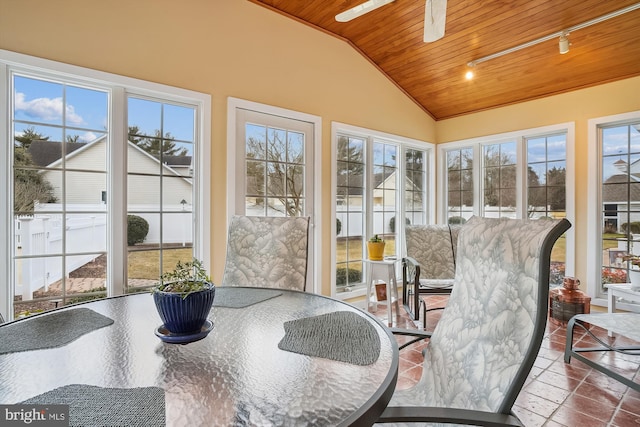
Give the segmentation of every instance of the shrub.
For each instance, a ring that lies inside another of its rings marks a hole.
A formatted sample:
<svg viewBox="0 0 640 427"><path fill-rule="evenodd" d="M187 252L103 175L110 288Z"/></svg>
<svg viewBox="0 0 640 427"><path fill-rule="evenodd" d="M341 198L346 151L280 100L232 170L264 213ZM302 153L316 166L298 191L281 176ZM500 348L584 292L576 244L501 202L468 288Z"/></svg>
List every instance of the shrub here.
<svg viewBox="0 0 640 427"><path fill-rule="evenodd" d="M340 219L336 218L336 235L339 235L341 231L341 223Z"/></svg>
<svg viewBox="0 0 640 427"><path fill-rule="evenodd" d="M453 225L462 224L466 223L466 219L460 216L453 216L448 219L448 223Z"/></svg>
<svg viewBox="0 0 640 427"><path fill-rule="evenodd" d="M627 233L634 234L640 234L640 222L632 222L630 223L624 223L621 225L621 229L626 235Z"/></svg>
<svg viewBox="0 0 640 427"><path fill-rule="evenodd" d="M395 232L395 221L396 217L395 216L391 218L389 222L389 227L391 232ZM411 224L409 218L405 218L405 221L406 225L410 225Z"/></svg>
<svg viewBox="0 0 640 427"><path fill-rule="evenodd" d="M143 218L135 215L127 215L127 242L130 247L138 243L142 243L145 239L148 233L149 229L149 225L147 221Z"/></svg>
<svg viewBox="0 0 640 427"><path fill-rule="evenodd" d="M336 269L336 285L344 285L356 283L360 283L362 280L362 272L358 270L346 268L347 267L341 267Z"/></svg>
<svg viewBox="0 0 640 427"><path fill-rule="evenodd" d="M107 296L106 287L100 287L91 289L80 292L82 293L86 293L101 292L94 295L82 296L78 296L67 300L66 305L76 304L77 303L91 301L104 298Z"/></svg>

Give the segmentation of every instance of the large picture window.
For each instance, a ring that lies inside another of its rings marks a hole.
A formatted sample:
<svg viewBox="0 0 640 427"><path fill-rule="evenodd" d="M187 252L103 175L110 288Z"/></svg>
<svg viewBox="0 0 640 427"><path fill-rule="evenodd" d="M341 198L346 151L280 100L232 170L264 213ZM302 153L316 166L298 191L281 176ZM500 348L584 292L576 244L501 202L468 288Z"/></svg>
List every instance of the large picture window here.
<svg viewBox="0 0 640 427"><path fill-rule="evenodd" d="M473 148L469 147L445 151L447 170L447 205L446 214L447 222L456 224L464 222L473 215L474 197L473 168Z"/></svg>
<svg viewBox="0 0 640 427"><path fill-rule="evenodd" d="M10 235L0 230L2 241L10 242L0 291L1 311L5 318L15 318L77 302L146 289L154 283L162 272L175 266L176 260L188 260L195 256L202 257L205 240L199 226L202 210L199 187L205 182L198 177L202 157L203 110L209 108L208 96L186 91L5 52L0 52L0 68L9 78L0 92L8 95L11 108L0 123L6 123L9 129L0 129L4 135L13 135L13 141L5 141L3 151L10 154L0 162L0 175L9 179L2 218L10 218Z"/></svg>
<svg viewBox="0 0 640 427"><path fill-rule="evenodd" d="M640 255L640 118L624 123L605 123L598 126L599 152L601 173L600 191L599 222L598 226L601 230L600 250L601 256L595 261L601 265L596 296L603 296L606 291L606 285L612 283L629 283L628 270L633 267L627 259L626 255Z"/></svg>
<svg viewBox="0 0 640 427"><path fill-rule="evenodd" d="M403 251L403 229L408 224L424 224L430 222L430 208L428 196L429 174L428 164L431 148L418 147L387 135L381 136L367 130L345 126L335 136L336 157L335 196L336 232L335 249L335 293L347 295L364 290L364 261L367 257L366 240L376 234L385 240L385 257L400 257Z"/></svg>
<svg viewBox="0 0 640 427"><path fill-rule="evenodd" d="M543 219L548 218L573 218L573 200L567 198L567 194L572 194L572 183L568 181L567 169L574 160L570 157L573 135L572 127L557 126L480 138L469 141L442 144L440 152L446 165L443 170L446 187L442 189L443 199L442 215L451 223L464 223L472 216ZM561 285L564 276L573 272L572 244L567 245L567 236L563 235L556 243L552 252L550 285Z"/></svg>

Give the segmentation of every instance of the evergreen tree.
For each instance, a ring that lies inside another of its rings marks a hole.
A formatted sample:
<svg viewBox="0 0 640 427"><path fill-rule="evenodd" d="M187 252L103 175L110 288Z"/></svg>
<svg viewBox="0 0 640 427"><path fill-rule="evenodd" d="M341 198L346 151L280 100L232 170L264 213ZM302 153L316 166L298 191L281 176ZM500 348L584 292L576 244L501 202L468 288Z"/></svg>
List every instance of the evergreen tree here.
<svg viewBox="0 0 640 427"><path fill-rule="evenodd" d="M29 127L23 131L22 135L19 136L15 136L15 140L18 144L16 145L25 149L28 149L32 141L40 140L44 141L48 141L49 137L42 134L38 132L36 132L34 127Z"/></svg>
<svg viewBox="0 0 640 427"><path fill-rule="evenodd" d="M169 131L162 137L160 130L155 130L155 136L145 136L140 134L140 129L136 126L129 126L128 140L133 143L148 153L159 159L161 155L166 156L185 156L189 153L186 148L181 148L176 146L175 139Z"/></svg>
<svg viewBox="0 0 640 427"><path fill-rule="evenodd" d="M23 134L15 137L16 145L14 148L14 211L19 212L33 212L35 201L46 203L53 203L57 201L54 195L53 188L49 182L44 179L37 169L28 150L32 141L37 140L47 141L50 138L37 132L32 127L23 132Z"/></svg>

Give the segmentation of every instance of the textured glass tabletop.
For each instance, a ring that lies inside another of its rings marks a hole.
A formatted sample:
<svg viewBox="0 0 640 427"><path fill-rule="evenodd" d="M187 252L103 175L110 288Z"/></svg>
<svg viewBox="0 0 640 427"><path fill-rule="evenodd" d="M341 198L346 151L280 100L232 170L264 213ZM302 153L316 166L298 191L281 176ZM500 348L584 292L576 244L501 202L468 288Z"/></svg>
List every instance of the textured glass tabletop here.
<svg viewBox="0 0 640 427"><path fill-rule="evenodd" d="M283 290L281 295L241 308L213 307L209 316L214 328L204 339L184 345L164 343L153 333L161 323L150 294L137 294L96 301L80 305L114 320L113 324L92 331L61 347L0 354L0 404L13 404L68 384L86 384L99 387L128 388L156 386L165 391L166 419L168 426L238 426L261 425L302 426L371 425L385 408L396 385L398 365L398 350L390 331L372 316L345 303L317 295ZM362 365L281 350L278 345L285 335L284 322L332 313L337 311L354 312L372 325L380 340L379 355L372 364ZM217 288L218 292L246 292L248 288Z"/></svg>

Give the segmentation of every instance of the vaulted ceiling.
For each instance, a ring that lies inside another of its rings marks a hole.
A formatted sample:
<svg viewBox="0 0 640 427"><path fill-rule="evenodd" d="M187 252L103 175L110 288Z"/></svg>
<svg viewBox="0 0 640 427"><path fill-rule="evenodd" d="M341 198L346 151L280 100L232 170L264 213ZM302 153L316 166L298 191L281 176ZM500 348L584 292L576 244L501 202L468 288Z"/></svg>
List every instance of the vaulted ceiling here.
<svg viewBox="0 0 640 427"><path fill-rule="evenodd" d="M345 40L374 64L393 82L436 120L440 120L592 86L640 75L640 8L569 33L570 51L562 56L559 52L559 38L555 37L535 45L477 64L474 68L475 77L471 80L464 79L469 62L570 28L635 4L638 0L448 0L445 36L431 44L423 42L423 27L425 16L425 0L397 0L348 22L336 22L335 15L359 4L365 0L249 0Z"/></svg>

